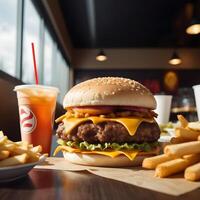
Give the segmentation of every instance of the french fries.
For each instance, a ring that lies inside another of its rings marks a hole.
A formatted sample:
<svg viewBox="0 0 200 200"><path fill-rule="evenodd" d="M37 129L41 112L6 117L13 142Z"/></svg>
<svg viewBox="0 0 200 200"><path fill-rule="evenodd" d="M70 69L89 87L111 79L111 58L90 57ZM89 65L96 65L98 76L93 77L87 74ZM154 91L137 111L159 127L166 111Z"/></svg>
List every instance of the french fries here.
<svg viewBox="0 0 200 200"><path fill-rule="evenodd" d="M177 115L179 122L180 120L181 127L175 129L175 136L170 140L171 144L164 147L164 154L156 156L151 158L147 158L143 160L143 167L147 169L155 169L155 176L160 178L164 178L174 174L179 173L184 171L184 177L186 180L195 181L200 180L200 122L189 122L181 115Z"/></svg>
<svg viewBox="0 0 200 200"><path fill-rule="evenodd" d="M33 147L33 145L23 141L15 142L12 141L7 138L7 136L4 136L3 132L1 130L0 132L0 167L4 167L9 166L24 164L24 163L37 162L41 156L42 148L40 145Z"/></svg>
<svg viewBox="0 0 200 200"><path fill-rule="evenodd" d="M22 147L19 147L17 148L11 153L14 157L14 155L18 155L26 153L28 156L29 163L30 162L37 162L39 159L39 155L37 155L37 152L35 153L30 150L27 149Z"/></svg>
<svg viewBox="0 0 200 200"><path fill-rule="evenodd" d="M175 130L175 138L171 139L171 142L174 143L182 143L181 141L185 142L190 141L196 141L197 139L200 135L200 122L189 122L181 115L177 115L178 120L180 121L181 127L177 127Z"/></svg>
<svg viewBox="0 0 200 200"><path fill-rule="evenodd" d="M193 141L191 142L187 142L179 144L169 145L165 146L164 151L165 154L169 156L172 155L170 156L175 156L180 157L184 155L194 154L196 153L200 153L200 141Z"/></svg>
<svg viewBox="0 0 200 200"><path fill-rule="evenodd" d="M162 178L178 173L183 171L189 166L196 163L196 162L200 161L200 155L194 154L189 156L185 158L179 158L165 162L160 164L156 167L155 176Z"/></svg>
<svg viewBox="0 0 200 200"><path fill-rule="evenodd" d="M5 143L6 139L7 141L7 136L0 136L0 145L4 143Z"/></svg>
<svg viewBox="0 0 200 200"><path fill-rule="evenodd" d="M15 145L13 144L8 143L7 145L6 143L1 145L0 146L0 151L6 150L9 151L13 151L15 149Z"/></svg>
<svg viewBox="0 0 200 200"><path fill-rule="evenodd" d="M184 128L188 126L188 122L186 118L182 115L177 115L177 117L181 124L181 128L182 127Z"/></svg>
<svg viewBox="0 0 200 200"><path fill-rule="evenodd" d="M191 166L186 169L184 175L185 179L192 181L195 181L200 180L200 162L196 164Z"/></svg>
<svg viewBox="0 0 200 200"><path fill-rule="evenodd" d="M5 150L1 151L0 152L0 160L3 160L9 157L10 152Z"/></svg>
<svg viewBox="0 0 200 200"><path fill-rule="evenodd" d="M24 153L25 154L18 155L11 157L8 158L1 161L0 162L0 167L12 166L14 165L25 164L27 162L28 158L28 154Z"/></svg>
<svg viewBox="0 0 200 200"><path fill-rule="evenodd" d="M158 165L162 163L173 159L173 158L172 156L168 156L164 154L160 155L144 159L143 164L142 162L142 167L148 169L155 169L157 166Z"/></svg>
<svg viewBox="0 0 200 200"><path fill-rule="evenodd" d="M42 151L42 147L39 145L31 148L31 152L36 153L41 153Z"/></svg>
<svg viewBox="0 0 200 200"><path fill-rule="evenodd" d="M186 138L176 137L172 137L170 141L171 144L177 144L187 142L187 139Z"/></svg>
<svg viewBox="0 0 200 200"><path fill-rule="evenodd" d="M200 122L199 121L197 122L192 122L188 123L188 128L193 129L191 130L199 131L200 133Z"/></svg>
<svg viewBox="0 0 200 200"><path fill-rule="evenodd" d="M191 129L180 127L181 128L176 128L175 133L176 138L181 138L189 141L193 141L197 140L198 136L200 135L200 131L195 131Z"/></svg>

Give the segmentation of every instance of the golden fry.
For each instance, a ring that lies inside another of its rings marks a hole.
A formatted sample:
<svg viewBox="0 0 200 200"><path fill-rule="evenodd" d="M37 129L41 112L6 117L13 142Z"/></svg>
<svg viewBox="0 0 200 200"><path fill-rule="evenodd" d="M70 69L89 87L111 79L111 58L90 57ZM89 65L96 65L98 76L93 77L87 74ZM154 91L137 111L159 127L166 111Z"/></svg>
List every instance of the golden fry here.
<svg viewBox="0 0 200 200"><path fill-rule="evenodd" d="M4 135L2 131L0 131L0 137L3 137Z"/></svg>
<svg viewBox="0 0 200 200"><path fill-rule="evenodd" d="M1 161L0 162L0 167L15 166L13 165L25 164L27 162L28 158L28 154L25 153L21 155L15 155L17 156L10 157Z"/></svg>
<svg viewBox="0 0 200 200"><path fill-rule="evenodd" d="M188 124L188 128L193 129L191 130L199 131L200 133L200 121L196 121L198 122L191 122Z"/></svg>
<svg viewBox="0 0 200 200"><path fill-rule="evenodd" d="M21 146L28 146L30 144L28 142L24 141L20 141L16 142L12 142L14 143Z"/></svg>
<svg viewBox="0 0 200 200"><path fill-rule="evenodd" d="M164 153L170 156L170 155L173 156L182 157L180 156L186 155L200 153L200 141L193 141L191 142L187 142L179 144L174 144L165 146L164 151Z"/></svg>
<svg viewBox="0 0 200 200"><path fill-rule="evenodd" d="M162 178L167 177L174 174L184 171L187 167L196 163L200 161L200 155L198 154L192 154L194 155L190 155L184 158L180 158L168 161L158 165L156 168L155 172L155 176Z"/></svg>
<svg viewBox="0 0 200 200"><path fill-rule="evenodd" d="M28 146L29 150L31 148L33 148L33 144L29 144Z"/></svg>
<svg viewBox="0 0 200 200"><path fill-rule="evenodd" d="M1 145L0 147L0 151L6 150L11 151L15 149L15 145L13 144L8 143L8 144Z"/></svg>
<svg viewBox="0 0 200 200"><path fill-rule="evenodd" d="M3 136L2 138L0 135L0 145L1 145L5 144L8 138L6 137L8 136Z"/></svg>
<svg viewBox="0 0 200 200"><path fill-rule="evenodd" d="M171 144L177 144L181 143L188 142L188 140L184 138L180 137L172 137L170 141Z"/></svg>
<svg viewBox="0 0 200 200"><path fill-rule="evenodd" d="M29 147L29 143L28 142L20 141L18 142L13 142L16 144L19 146L20 146L27 149L27 151Z"/></svg>
<svg viewBox="0 0 200 200"><path fill-rule="evenodd" d="M192 181L195 181L200 180L200 163L198 163L196 164L191 166L187 168L186 169L184 175L185 179Z"/></svg>
<svg viewBox="0 0 200 200"><path fill-rule="evenodd" d="M177 115L177 117L181 124L181 128L182 127L184 128L188 126L188 122L186 118L182 115Z"/></svg>
<svg viewBox="0 0 200 200"><path fill-rule="evenodd" d="M41 153L42 151L42 147L43 146L39 145L37 146L36 146L30 149L31 152L36 153Z"/></svg>
<svg viewBox="0 0 200 200"><path fill-rule="evenodd" d="M161 164L162 163L173 159L173 157L172 156L168 156L164 154L156 156L153 156L155 157L146 158L143 160L142 167L148 169L155 169L157 165Z"/></svg>
<svg viewBox="0 0 200 200"><path fill-rule="evenodd" d="M177 128L176 127L175 132L176 137L184 138L186 140L193 141L197 140L197 139L200 134L200 133L199 131L195 131L190 129L179 127L181 128Z"/></svg>
<svg viewBox="0 0 200 200"><path fill-rule="evenodd" d="M9 151L3 150L4 151L0 151L0 160L1 160L5 159L9 157L10 153Z"/></svg>
<svg viewBox="0 0 200 200"><path fill-rule="evenodd" d="M5 137L2 131L0 131L0 167L9 166L27 163L30 162L37 162L39 159L41 155L40 153L42 152L42 147L39 145L35 147L27 142L24 141L14 142L8 139L6 135Z"/></svg>
<svg viewBox="0 0 200 200"><path fill-rule="evenodd" d="M13 155L20 155L26 153L29 157L28 162L35 162L39 160L39 156L35 153L31 151L26 149L27 148L20 147L18 147L14 149L11 153Z"/></svg>

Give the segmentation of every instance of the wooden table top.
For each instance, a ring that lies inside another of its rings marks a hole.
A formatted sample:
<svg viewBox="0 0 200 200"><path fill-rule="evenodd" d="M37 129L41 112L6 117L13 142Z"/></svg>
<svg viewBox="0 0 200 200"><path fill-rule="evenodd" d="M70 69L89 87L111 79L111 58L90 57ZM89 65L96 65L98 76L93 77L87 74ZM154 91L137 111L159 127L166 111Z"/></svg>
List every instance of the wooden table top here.
<svg viewBox="0 0 200 200"><path fill-rule="evenodd" d="M112 200L145 199L154 199L169 200L179 199L183 200L190 199L194 200L199 199L200 195L200 189L191 192L181 196L177 197L167 195L152 191L117 181L104 178L91 174L87 172L73 172L50 170L45 170L33 169L27 177L17 180L13 182L4 184L0 183L0 199L5 200L9 199L10 200L14 199L21 200L25 199L38 200L48 199L49 200L55 199L80 200L108 200Z"/></svg>

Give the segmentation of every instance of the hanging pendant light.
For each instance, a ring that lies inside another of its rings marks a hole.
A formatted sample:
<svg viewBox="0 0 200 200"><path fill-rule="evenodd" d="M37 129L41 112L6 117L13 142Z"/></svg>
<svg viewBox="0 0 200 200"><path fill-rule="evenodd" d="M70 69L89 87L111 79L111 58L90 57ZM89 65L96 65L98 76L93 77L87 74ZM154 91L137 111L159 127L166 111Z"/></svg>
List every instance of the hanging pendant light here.
<svg viewBox="0 0 200 200"><path fill-rule="evenodd" d="M187 34L195 35L200 33L200 21L198 22L197 20L193 20L189 26L188 26L186 30Z"/></svg>
<svg viewBox="0 0 200 200"><path fill-rule="evenodd" d="M190 21L187 28L186 29L186 33L188 34L195 35L200 33L200 17L199 15L200 9L199 10L200 5L200 1L197 1L195 2L188 7L190 12L191 18L190 16Z"/></svg>
<svg viewBox="0 0 200 200"><path fill-rule="evenodd" d="M96 58L96 60L101 62L107 60L107 57L103 50L101 49L97 55Z"/></svg>
<svg viewBox="0 0 200 200"><path fill-rule="evenodd" d="M169 59L169 64L173 65L177 65L181 64L182 61L177 52L174 50L174 51L170 60Z"/></svg>

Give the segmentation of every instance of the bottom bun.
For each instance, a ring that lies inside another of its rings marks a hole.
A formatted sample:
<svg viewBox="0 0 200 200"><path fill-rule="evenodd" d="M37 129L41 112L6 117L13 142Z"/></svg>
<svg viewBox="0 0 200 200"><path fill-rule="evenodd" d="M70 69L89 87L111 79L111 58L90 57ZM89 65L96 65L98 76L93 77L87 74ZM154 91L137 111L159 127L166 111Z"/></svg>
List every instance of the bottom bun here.
<svg viewBox="0 0 200 200"><path fill-rule="evenodd" d="M63 154L64 158L72 163L76 164L92 166L107 167L120 167L137 166L141 165L144 158L150 157L155 155L157 154L156 152L146 153L140 153L136 156L134 160L131 160L126 157L127 156L122 155L116 156L118 157L112 158L107 156L95 154L86 154L76 153L72 153L65 151L63 151Z"/></svg>

